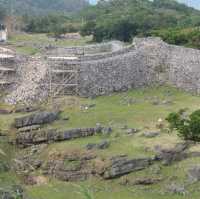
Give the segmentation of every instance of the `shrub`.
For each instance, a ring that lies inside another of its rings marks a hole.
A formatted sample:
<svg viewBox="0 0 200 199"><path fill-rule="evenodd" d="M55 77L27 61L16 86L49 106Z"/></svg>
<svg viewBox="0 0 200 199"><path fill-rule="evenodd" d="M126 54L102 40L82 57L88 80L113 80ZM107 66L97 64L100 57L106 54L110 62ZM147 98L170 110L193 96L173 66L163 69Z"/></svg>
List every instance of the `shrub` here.
<svg viewBox="0 0 200 199"><path fill-rule="evenodd" d="M169 123L169 126L170 130L177 130L179 136L183 137L186 140L200 141L200 110L194 111L193 113L186 117L185 113L186 111L187 110L183 109L177 112L170 113L166 119Z"/></svg>

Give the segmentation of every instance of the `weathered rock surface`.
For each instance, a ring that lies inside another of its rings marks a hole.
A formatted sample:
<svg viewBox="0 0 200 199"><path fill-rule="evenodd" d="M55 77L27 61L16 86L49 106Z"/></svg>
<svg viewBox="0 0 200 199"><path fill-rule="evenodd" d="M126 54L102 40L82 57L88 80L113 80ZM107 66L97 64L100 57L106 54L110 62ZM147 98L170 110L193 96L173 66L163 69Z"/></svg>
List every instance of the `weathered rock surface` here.
<svg viewBox="0 0 200 199"><path fill-rule="evenodd" d="M43 169L43 173L46 175L49 175L54 177L62 181L79 181L86 180L89 176L93 174L93 167L91 163L91 159L92 160L96 157L95 155L91 153L79 152L75 152L71 154L70 153L64 154L58 154L51 159L47 162Z"/></svg>
<svg viewBox="0 0 200 199"><path fill-rule="evenodd" d="M132 179L127 179L129 178L121 179L123 180L119 183L122 185L126 185L124 186L129 185L129 186L136 185L149 185L156 184L163 180L163 179L158 177L156 178L142 177L144 178Z"/></svg>
<svg viewBox="0 0 200 199"><path fill-rule="evenodd" d="M147 138L152 138L156 137L160 135L160 132L155 132L157 131L153 132L146 132L142 135Z"/></svg>
<svg viewBox="0 0 200 199"><path fill-rule="evenodd" d="M41 126L39 125L31 125L33 126L28 126L20 128L19 127L17 131L22 133L23 132L28 132L40 129Z"/></svg>
<svg viewBox="0 0 200 199"><path fill-rule="evenodd" d="M132 135L139 132L141 130L132 128L127 128L126 130L125 128L125 133L128 135Z"/></svg>
<svg viewBox="0 0 200 199"><path fill-rule="evenodd" d="M56 120L57 118L58 120L59 112L40 112L38 113L32 114L24 117L18 118L15 119L15 124L14 124L16 128L20 128L28 126L38 125L43 124L50 123Z"/></svg>
<svg viewBox="0 0 200 199"><path fill-rule="evenodd" d="M175 161L180 161L188 157L188 153L185 151L187 150L189 146L188 143L179 143L181 144L177 144L175 147L171 148L163 148L159 146L157 146L155 150L156 150L157 154L155 157L155 160L160 160L162 161L164 165L169 165L173 163Z"/></svg>
<svg viewBox="0 0 200 199"><path fill-rule="evenodd" d="M178 194L185 195L187 192L185 186L180 184L174 183L171 184L167 186L167 191L174 194Z"/></svg>
<svg viewBox="0 0 200 199"><path fill-rule="evenodd" d="M188 180L191 182L195 182L200 181L200 165L196 165L192 167L188 170Z"/></svg>
<svg viewBox="0 0 200 199"><path fill-rule="evenodd" d="M98 149L102 149L100 150L106 149L110 146L110 142L105 140L105 141L100 142L102 143L97 144L89 143L86 147L87 150Z"/></svg>
<svg viewBox="0 0 200 199"><path fill-rule="evenodd" d="M11 168L14 171L19 174L25 174L25 175L29 174L33 171L34 171L38 169L42 166L43 161L39 158L40 156L40 155L46 147L48 145L44 144L43 145L39 145L33 146L31 147L20 151L12 161Z"/></svg>
<svg viewBox="0 0 200 199"><path fill-rule="evenodd" d="M111 165L107 168L103 174L103 178L106 179L110 179L119 177L132 172L135 171L141 170L146 168L152 164L152 159L150 158L142 158L134 159L120 158L112 161Z"/></svg>
<svg viewBox="0 0 200 199"><path fill-rule="evenodd" d="M61 141L74 139L83 137L92 136L98 133L100 133L102 132L102 128L100 127L96 127L98 128L87 128L71 129L64 131L58 131L53 129L49 130L33 131L32 132L18 133L15 140L16 144L25 147L35 145L43 143L57 142Z"/></svg>

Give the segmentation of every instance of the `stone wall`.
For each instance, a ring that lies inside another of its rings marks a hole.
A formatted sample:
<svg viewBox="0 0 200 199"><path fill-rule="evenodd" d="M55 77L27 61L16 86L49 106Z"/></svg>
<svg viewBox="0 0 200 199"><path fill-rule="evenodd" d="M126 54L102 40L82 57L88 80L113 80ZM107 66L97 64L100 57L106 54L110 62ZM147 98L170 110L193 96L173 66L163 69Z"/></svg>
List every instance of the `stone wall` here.
<svg viewBox="0 0 200 199"><path fill-rule="evenodd" d="M184 90L196 93L200 93L200 51L189 48L181 47L167 44L158 38L137 38L133 40L133 45L129 47L119 51L103 55L87 56L83 59L80 68L79 90L81 96L95 96L107 94L118 91L124 91L133 88L143 87L154 84L168 84Z"/></svg>
<svg viewBox="0 0 200 199"><path fill-rule="evenodd" d="M168 48L167 44L163 43L160 39L150 38L148 39L135 39L133 46L124 49L120 51L105 55L104 57L100 56L96 56L88 58L82 60L80 68L79 90L81 95L86 96L94 96L108 94L112 92L125 91L131 88L135 88L142 87L150 85L154 83L162 83L165 79L160 79L161 75L166 76L166 68L162 69L165 65L167 54Z"/></svg>
<svg viewBox="0 0 200 199"><path fill-rule="evenodd" d="M47 79L44 73L49 73L49 69L53 67L53 69L63 69L63 67L71 70L71 66L78 68L78 87L79 95L87 97L110 94L111 92L125 91L131 88L137 88L147 86L154 84L168 84L184 90L196 93L200 93L200 51L189 48L181 47L167 44L159 38L150 38L135 38L132 45L127 47L115 49L106 53L93 54L89 54L81 57L81 59L65 59L58 61L54 61L48 60L48 62L43 64L46 59L40 59L38 66L38 68L45 67L42 74ZM45 85L45 91L49 90ZM41 76L39 83L41 82L42 78ZM29 71L31 74L31 67ZM40 86L36 87L40 89Z"/></svg>
<svg viewBox="0 0 200 199"><path fill-rule="evenodd" d="M48 56L61 56L78 55L84 55L95 54L106 53L120 50L121 49L125 46L124 45L122 42L118 41L113 41L109 42L100 44L84 46L70 47L64 47L48 46L45 50L45 54Z"/></svg>

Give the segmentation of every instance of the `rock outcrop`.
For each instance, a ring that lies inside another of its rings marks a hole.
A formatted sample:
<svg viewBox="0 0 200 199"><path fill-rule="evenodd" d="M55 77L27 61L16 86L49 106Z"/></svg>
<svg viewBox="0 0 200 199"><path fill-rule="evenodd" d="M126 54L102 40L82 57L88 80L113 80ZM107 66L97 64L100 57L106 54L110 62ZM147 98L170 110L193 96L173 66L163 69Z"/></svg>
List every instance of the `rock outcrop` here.
<svg viewBox="0 0 200 199"><path fill-rule="evenodd" d="M40 113L35 113L30 115L19 118L17 118L16 117L15 122L14 126L17 128L20 128L30 126L43 124L50 123L56 120L57 118L58 120L59 112L38 112Z"/></svg>
<svg viewBox="0 0 200 199"><path fill-rule="evenodd" d="M64 154L57 154L59 155L53 157L45 164L43 168L43 172L45 175L49 175L54 177L62 181L77 181L86 180L93 172L93 167L91 163L92 160L96 157L94 154L87 152L83 152L77 151L79 152L73 152L72 154L68 153Z"/></svg>
<svg viewBox="0 0 200 199"><path fill-rule="evenodd" d="M48 130L32 131L33 132L18 133L15 141L17 145L24 147L35 145L43 143L59 142L60 141L70 140L78 138L92 136L94 135L102 132L102 128L100 127L96 127L98 128L87 128L71 129L64 131L59 131L55 129Z"/></svg>
<svg viewBox="0 0 200 199"><path fill-rule="evenodd" d="M103 174L103 178L106 179L111 179L119 177L132 172L144 169L151 165L153 162L151 158L146 158L132 159L122 158L118 158L111 161L111 165L106 168Z"/></svg>

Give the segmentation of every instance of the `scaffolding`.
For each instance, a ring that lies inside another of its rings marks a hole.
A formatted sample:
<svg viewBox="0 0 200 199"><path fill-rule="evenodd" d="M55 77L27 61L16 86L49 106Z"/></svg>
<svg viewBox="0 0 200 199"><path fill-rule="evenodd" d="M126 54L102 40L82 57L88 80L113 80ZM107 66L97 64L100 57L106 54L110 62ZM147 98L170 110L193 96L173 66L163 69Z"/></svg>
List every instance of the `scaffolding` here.
<svg viewBox="0 0 200 199"><path fill-rule="evenodd" d="M78 95L79 93L79 82L78 84L79 79L79 75L82 57L84 54L84 48L82 53L77 53L73 56L67 57L48 57L49 73L49 83L50 97L53 98L60 97L66 95Z"/></svg>
<svg viewBox="0 0 200 199"><path fill-rule="evenodd" d="M16 68L15 65L16 64L14 58L15 60L15 56L14 55L4 54L0 54L0 90L2 91L6 91L4 90L15 83Z"/></svg>

